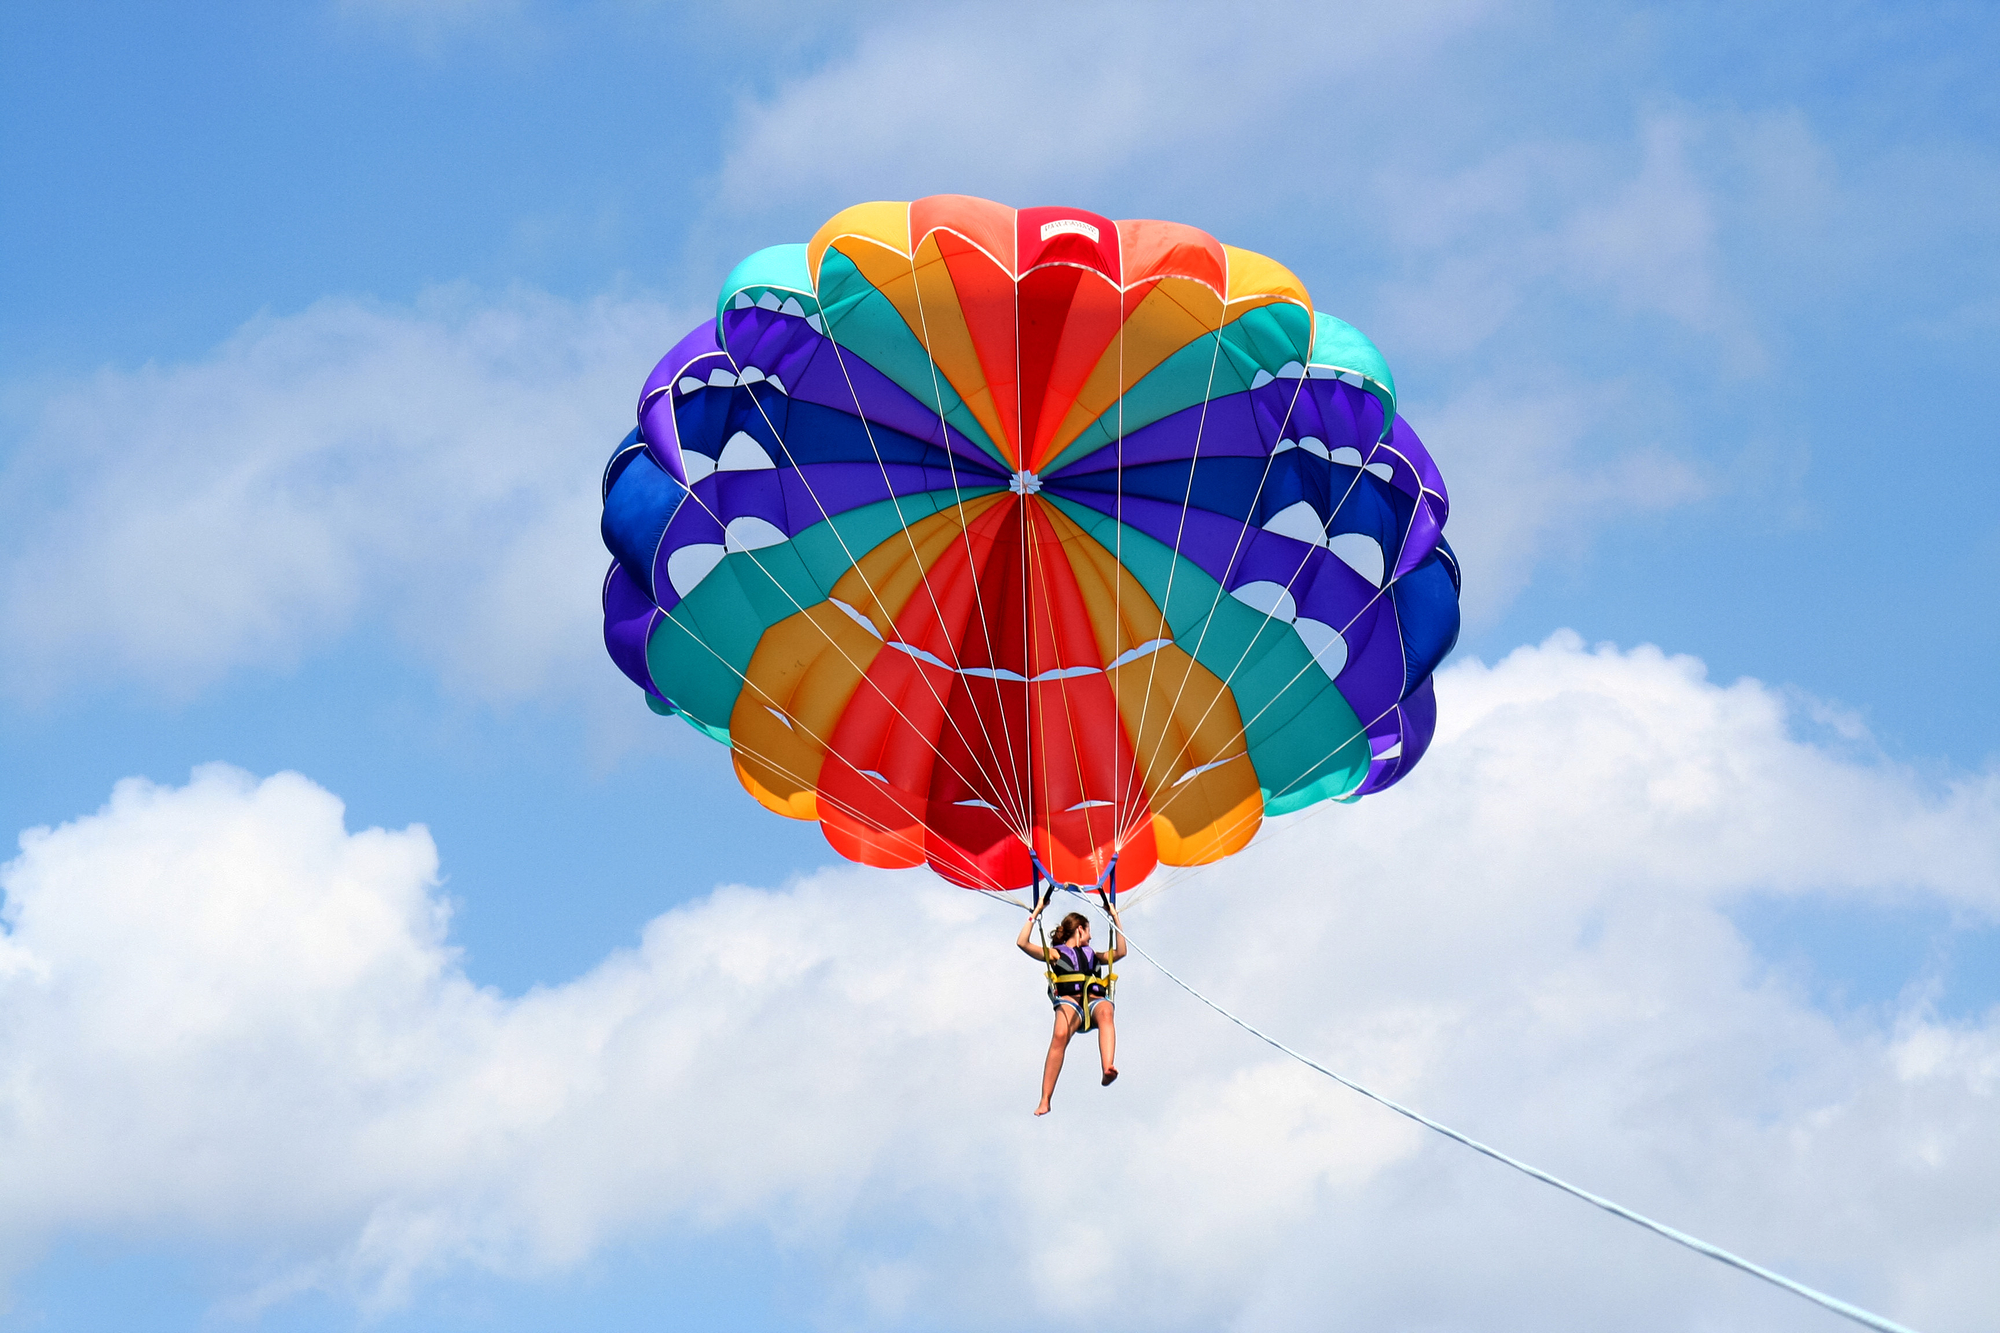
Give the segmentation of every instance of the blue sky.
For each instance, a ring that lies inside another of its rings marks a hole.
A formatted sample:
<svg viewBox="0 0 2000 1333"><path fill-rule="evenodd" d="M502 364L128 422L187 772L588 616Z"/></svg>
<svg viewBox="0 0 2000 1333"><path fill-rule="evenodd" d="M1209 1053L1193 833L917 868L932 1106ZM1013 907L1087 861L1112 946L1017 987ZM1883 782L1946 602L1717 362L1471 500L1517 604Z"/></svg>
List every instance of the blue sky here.
<svg viewBox="0 0 2000 1333"><path fill-rule="evenodd" d="M341 898L377 827L407 861L355 872L408 929L368 939L436 984L392 1002L366 967L340 996L396 1031L519 1053L527 1032L589 1024L637 958L663 1031L694 1022L672 966L690 923L736 922L758 951L851 899L862 923L916 911L980 959L940 994L982 994L1008 929L916 881L841 871L814 829L768 818L736 788L720 749L645 712L596 642L596 475L650 366L702 313L728 266L858 200L954 191L1188 221L1290 264L1324 307L1373 335L1452 488L1468 610L1439 749L1380 813L1317 821L1269 856L1379 869L1323 922L1407 960L1365 993L1326 977L1261 993L1291 1030L1496 1137L1518 1117L1527 1152L1551 1123L1479 1055L1477 1019L1591 993L1594 1029L1556 1024L1523 1060L1603 1113L1547 1144L1657 1203L1946 1330L1993 1304L1992 1225L1904 1180L1759 1211L1725 1188L1735 1170L1632 1166L1750 1149L1757 1127L1854 1107L1849 1153L1886 1162L1942 1151L1962 1181L2000 1179L2000 1146L1925 1116L1990 1117L2000 1042L2000 729L1995 351L2000 349L2000 24L1978 6L1261 5L1216 14L1172 7L543 5L532 0L360 0L316 5L11 7L0 24L0 826L67 828L12 863L0 986L19 985L0 1087L153 1090L81 998L126 955L231 966L186 924ZM768 1143L622 1065L568 1074L612 1100L559 1129L493 1128L432 1061L438 1105L575 1173L534 1187L505 1151L439 1169L349 1162L354 1187L279 1188L252 1166L321 1150L276 1099L244 1123L196 1105L124 1155L20 1128L12 1151L120 1168L17 1184L0 1231L14 1301L0 1327L655 1327L669 1306L718 1327L982 1325L1000 1253L1059 1274L1180 1292L1146 1326L1281 1326L1323 1297L1397 1325L1396 1291L1273 1242L1161 1285L1125 1251L1074 1272L1017 1237L1028 1203L950 1172L1054 1151L1009 1131L906 1140L917 1166L815 1174L809 1163L904 1124L816 1081L828 1137L733 1180L671 1156L619 1169L570 1150L638 1106L724 1159ZM1412 1144L1209 1032L1187 1044L1214 1057L1115 1122L1159 1152L1209 1152L1242 1089L1269 1087L1223 1143L1268 1131L1324 1165L1316 1202L1272 1183L1263 1216L1348 1254L1425 1236L1463 1267L1424 1281L1427 1326L1556 1327L1545 1303L1580 1280L1561 1264L1480 1270L1486 1232L1545 1217L1596 1263L1575 1317L1734 1327L1823 1326ZM1546 844L1464 841L1455 892L1515 905L1522 964L1456 953L1418 900L1394 840L1461 828L1543 828ZM1157 929L1223 980L1251 956L1223 872L1156 899ZM47 923L185 855L187 894L154 941ZM317 999L245 988L234 1002L280 1014L251 1045L306 1086L367 1087L369 1075L299 1055ZM923 1058L985 1066L986 1021L835 1043L871 1079ZM1800 1222L1839 1205L1891 1237L1922 1211L1942 1260L1878 1256ZM732 1077L729 1052L791 1050L783 1014L750 1000L702 1078ZM162 1163L264 1135L269 1154L175 1184ZM1199 1211L1170 1174L1126 1166L1133 1204ZM1684 1107L1707 1108L1726 1147L1665 1144ZM342 1144L391 1133L365 1106L323 1132ZM1002 1026L1026 1069L1043 1015L1028 1005ZM1642 1042L1616 1020L1671 1001L1684 1013ZM344 805L344 827L310 794L256 783L289 770ZM183 990L110 989L129 1008L194 1004ZM1206 1021L1159 994L1156 1033ZM1625 1034L1654 1062L1608 1058Z"/></svg>

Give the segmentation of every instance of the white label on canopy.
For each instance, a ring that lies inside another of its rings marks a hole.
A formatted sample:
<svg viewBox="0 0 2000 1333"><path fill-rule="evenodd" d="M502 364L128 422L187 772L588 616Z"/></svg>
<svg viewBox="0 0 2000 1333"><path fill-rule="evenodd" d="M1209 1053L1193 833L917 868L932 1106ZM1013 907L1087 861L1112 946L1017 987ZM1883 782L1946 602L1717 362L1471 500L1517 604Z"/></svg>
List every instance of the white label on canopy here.
<svg viewBox="0 0 2000 1333"><path fill-rule="evenodd" d="M1078 234L1086 236L1093 242L1100 241L1100 229L1095 225L1080 219L1058 219L1043 224L1040 229L1040 239L1045 242L1058 235L1067 234Z"/></svg>

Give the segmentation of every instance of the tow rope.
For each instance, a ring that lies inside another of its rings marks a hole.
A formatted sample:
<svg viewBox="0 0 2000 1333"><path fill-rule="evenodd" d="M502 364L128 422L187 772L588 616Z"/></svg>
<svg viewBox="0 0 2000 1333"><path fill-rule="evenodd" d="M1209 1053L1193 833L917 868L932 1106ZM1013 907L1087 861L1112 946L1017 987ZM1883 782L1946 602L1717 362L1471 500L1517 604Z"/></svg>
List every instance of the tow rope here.
<svg viewBox="0 0 2000 1333"><path fill-rule="evenodd" d="M1124 942L1169 980L1215 1012L1283 1054L1392 1111L1500 1163L1705 1256L1735 1268L1806 1299L1834 1313L1882 1333L1916 1333L1905 1326L1824 1293L1700 1239L1649 1218L1615 1202L1570 1183L1485 1144L1374 1091L1305 1056L1216 1003L1158 961L1127 934Z"/></svg>

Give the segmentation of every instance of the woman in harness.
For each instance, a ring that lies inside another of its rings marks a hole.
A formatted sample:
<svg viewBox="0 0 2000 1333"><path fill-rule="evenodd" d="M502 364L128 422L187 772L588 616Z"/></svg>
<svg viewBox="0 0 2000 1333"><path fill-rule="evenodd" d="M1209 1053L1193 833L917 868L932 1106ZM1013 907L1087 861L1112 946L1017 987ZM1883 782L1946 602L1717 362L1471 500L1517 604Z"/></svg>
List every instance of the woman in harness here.
<svg viewBox="0 0 2000 1333"><path fill-rule="evenodd" d="M1106 986L1105 968L1127 954L1115 905L1109 908L1114 941L1110 955L1101 955L1091 947L1089 920L1075 911L1064 917L1047 946L1030 942L1048 898L1038 901L1017 939L1017 948L1046 965L1051 980L1050 995L1054 1008L1054 1031L1045 1064L1040 1102L1034 1114L1047 1114L1069 1041L1079 1030L1097 1029L1103 1086L1116 1080L1114 1006Z"/></svg>

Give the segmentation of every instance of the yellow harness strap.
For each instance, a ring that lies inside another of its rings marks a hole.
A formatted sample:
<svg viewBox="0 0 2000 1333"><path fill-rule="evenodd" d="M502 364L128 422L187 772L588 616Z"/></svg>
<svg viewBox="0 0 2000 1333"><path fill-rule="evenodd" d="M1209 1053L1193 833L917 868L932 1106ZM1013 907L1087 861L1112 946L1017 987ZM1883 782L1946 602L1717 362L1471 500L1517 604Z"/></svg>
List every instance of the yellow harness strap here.
<svg viewBox="0 0 2000 1333"><path fill-rule="evenodd" d="M1118 975L1108 960L1101 960L1106 970L1104 975L1077 973L1056 974L1052 969L1057 956L1040 927L1040 918L1037 914L1036 923L1044 955L1048 993L1052 1001L1075 999L1083 1020L1077 1031L1087 1032L1093 1029L1092 1013L1094 1006L1088 992L1091 985L1100 985L1106 993L1096 999L1099 1003L1113 999ZM1057 996L1057 985L1082 983L1080 995L1073 997ZM1115 945L1116 930L1114 921L1112 938ZM1048 894L1052 899L1054 890L1052 886ZM1036 882L1039 891L1039 877Z"/></svg>
<svg viewBox="0 0 2000 1333"><path fill-rule="evenodd" d="M1105 996L1095 998L1098 1003L1111 1000L1115 983L1118 978L1114 970L1101 975L1094 973L1073 973L1057 974L1051 969L1045 969L1051 1000L1075 1000L1082 1016L1082 1024L1076 1031L1087 1032L1094 1028L1092 997L1087 996L1090 985L1101 985L1105 990ZM1082 993L1074 997L1058 996L1056 990L1057 985L1082 983Z"/></svg>

